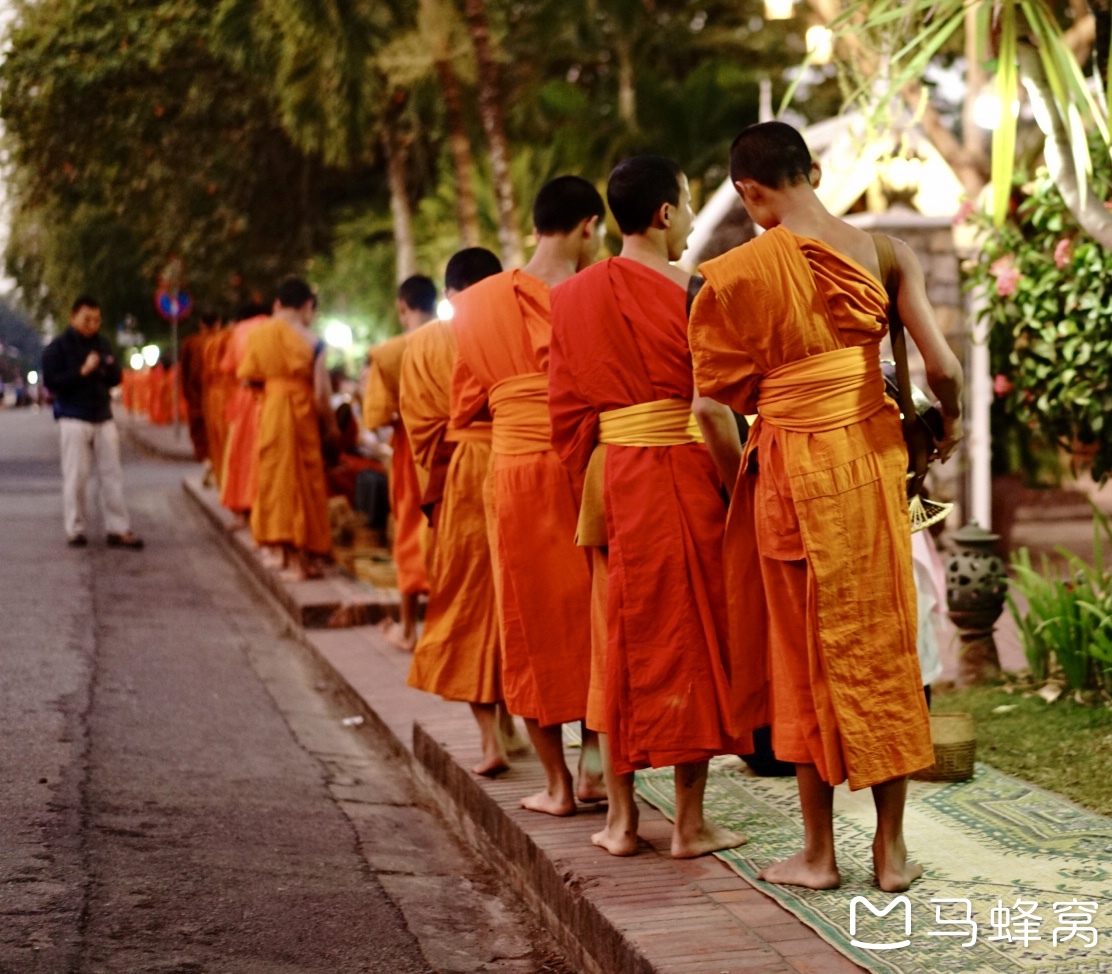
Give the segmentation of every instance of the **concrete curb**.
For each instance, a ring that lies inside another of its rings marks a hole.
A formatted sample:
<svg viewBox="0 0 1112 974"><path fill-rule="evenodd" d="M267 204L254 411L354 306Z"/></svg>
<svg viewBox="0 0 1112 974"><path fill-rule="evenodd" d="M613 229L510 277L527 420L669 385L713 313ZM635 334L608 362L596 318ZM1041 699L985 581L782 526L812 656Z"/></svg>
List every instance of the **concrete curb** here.
<svg viewBox="0 0 1112 974"><path fill-rule="evenodd" d="M235 527L233 514L219 505L216 491L203 485L200 477L190 477L183 481L184 490L221 534L243 568L254 576L286 610L296 624L306 629L335 628L375 624L386 618L398 618L400 599L395 591L380 589L339 576L296 582L285 582L259 562L248 530Z"/></svg>
<svg viewBox="0 0 1112 974"><path fill-rule="evenodd" d="M168 461L187 463L197 463L185 424L180 427L180 434L175 432L173 426L154 426L143 420L129 414L121 408L116 408L113 413L116 424L133 445L148 454Z"/></svg>

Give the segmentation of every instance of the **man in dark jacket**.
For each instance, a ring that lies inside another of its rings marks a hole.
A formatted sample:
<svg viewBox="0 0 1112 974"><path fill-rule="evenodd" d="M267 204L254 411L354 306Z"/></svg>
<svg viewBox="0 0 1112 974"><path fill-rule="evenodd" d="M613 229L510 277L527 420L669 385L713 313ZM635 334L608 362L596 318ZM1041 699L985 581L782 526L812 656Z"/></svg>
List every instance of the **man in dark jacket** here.
<svg viewBox="0 0 1112 974"><path fill-rule="evenodd" d="M54 413L60 429L64 516L69 545L80 548L86 545L86 491L90 469L95 460L108 544L113 547L142 548L143 541L131 532L128 513L124 502L118 431L113 420L109 391L123 380L121 369L108 342L99 334L101 315L99 306L93 298L83 294L72 305L69 328L43 351L43 381L54 397Z"/></svg>

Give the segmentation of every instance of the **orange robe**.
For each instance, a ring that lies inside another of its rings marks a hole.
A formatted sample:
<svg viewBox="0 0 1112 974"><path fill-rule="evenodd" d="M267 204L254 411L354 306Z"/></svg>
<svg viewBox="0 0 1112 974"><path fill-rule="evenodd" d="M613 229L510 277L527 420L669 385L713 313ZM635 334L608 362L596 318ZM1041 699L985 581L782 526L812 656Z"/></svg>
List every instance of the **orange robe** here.
<svg viewBox="0 0 1112 974"><path fill-rule="evenodd" d="M136 371L130 368L125 368L122 373L121 388L121 395L122 403L126 411L130 414L135 412L136 402Z"/></svg>
<svg viewBox="0 0 1112 974"><path fill-rule="evenodd" d="M258 491L251 514L252 536L261 544L287 544L314 554L329 554L332 541L317 408L314 393L314 362L323 345L312 348L292 326L275 317L258 325L249 335L245 357L238 370L239 379L264 385L258 440L259 466Z"/></svg>
<svg viewBox="0 0 1112 974"><path fill-rule="evenodd" d="M169 405L170 401L167 391L168 372L162 363L158 362L150 369L149 380L148 417L152 425L168 425L171 420Z"/></svg>
<svg viewBox="0 0 1112 974"><path fill-rule="evenodd" d="M491 459L491 432L488 424L474 424L464 431L450 427L450 391L456 348L450 323L434 320L408 335L400 376L400 410L417 465L431 475L435 470L442 485L429 562L429 595L423 630L416 645L407 684L448 699L479 703L493 703L500 700L498 623L482 487Z"/></svg>
<svg viewBox="0 0 1112 974"><path fill-rule="evenodd" d="M206 333L198 332L186 336L182 341L179 356L182 394L186 403L189 432L196 460L200 462L208 458L208 443L204 417L203 400L204 343Z"/></svg>
<svg viewBox="0 0 1112 974"><path fill-rule="evenodd" d="M221 366L226 348L231 336L231 329L221 328L206 336L203 348L204 367L203 376L203 408L212 470L218 486L222 486L227 442L227 430L226 407L228 398L235 386L235 378L222 371Z"/></svg>
<svg viewBox="0 0 1112 974"><path fill-rule="evenodd" d="M452 387L452 422L460 428L493 418L493 462L488 484L488 523L501 625L503 695L510 712L548 726L585 717L590 667L590 576L588 551L574 544L582 482L566 470L552 447L547 402L547 360L551 330L548 286L522 271L509 271L486 278L457 296L452 324L458 349Z"/></svg>
<svg viewBox="0 0 1112 974"><path fill-rule="evenodd" d="M814 764L825 781L858 789L911 773L934 762L916 650L917 619L905 482L907 460L897 406L884 398L878 347L886 332L888 298L882 285L863 268L818 240L797 236L781 226L699 268L708 282L694 304L689 334L697 388L743 414L761 413L750 434L730 512L726 554L732 631L761 630L767 617L767 640L746 640L750 658L743 674L750 691L738 721L749 728L764 723L765 672L770 683L773 749L780 760Z"/></svg>
<svg viewBox="0 0 1112 974"><path fill-rule="evenodd" d="M731 730L727 610L721 551L726 518L720 478L705 444L686 443L660 446L606 445L603 478L608 564L606 683L606 727L615 769L620 775L636 768L701 761L736 749ZM688 405L694 397L691 357L687 342L686 290L639 262L619 257L596 264L553 289L549 387L553 445L574 474L584 475L598 439L600 413L667 399Z"/></svg>
<svg viewBox="0 0 1112 974"><path fill-rule="evenodd" d="M260 324L267 320L267 316L257 316L237 323L231 328L221 365L221 371L236 381L227 398L225 415L228 429L220 503L226 508L237 513L248 513L253 506L258 487L258 432L263 398L258 389L240 383L237 377L239 368L246 356L249 334Z"/></svg>
<svg viewBox="0 0 1112 974"><path fill-rule="evenodd" d="M393 452L389 474L390 498L394 524L393 557L396 565L399 591L403 594L427 593L429 586L425 558L427 525L420 506L423 489L404 422L397 415L401 366L408 336L403 334L387 340L373 349L363 399L363 424L371 430L388 425L394 426L391 444Z"/></svg>

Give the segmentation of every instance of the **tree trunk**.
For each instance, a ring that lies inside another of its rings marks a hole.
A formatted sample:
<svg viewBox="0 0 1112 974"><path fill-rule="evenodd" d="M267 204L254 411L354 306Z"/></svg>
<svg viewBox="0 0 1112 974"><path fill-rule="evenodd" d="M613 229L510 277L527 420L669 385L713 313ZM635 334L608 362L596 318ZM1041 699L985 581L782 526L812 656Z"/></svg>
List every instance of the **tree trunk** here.
<svg viewBox="0 0 1112 974"><path fill-rule="evenodd" d="M415 274L417 269L416 249L406 179L405 153L388 118L382 134L383 151L386 158L388 183L396 254L396 277L399 284L407 278Z"/></svg>
<svg viewBox="0 0 1112 974"><path fill-rule="evenodd" d="M510 156L500 89L499 74L493 50L484 0L464 0L465 15L475 52L479 87L480 114L489 145L492 174L498 211L499 238L503 262L507 267L520 267L524 262L524 248L517 217L517 209L510 166Z"/></svg>
<svg viewBox="0 0 1112 974"><path fill-rule="evenodd" d="M634 65L629 42L625 37L619 36L616 42L616 49L619 71L619 81L618 100L619 118L632 130L637 130L637 107Z"/></svg>
<svg viewBox="0 0 1112 974"><path fill-rule="evenodd" d="M448 59L438 59L435 66L442 91L449 134L449 143L455 172L457 211L461 240L466 247L477 247L480 242L478 207L475 190L474 165L471 145L465 126L459 82Z"/></svg>

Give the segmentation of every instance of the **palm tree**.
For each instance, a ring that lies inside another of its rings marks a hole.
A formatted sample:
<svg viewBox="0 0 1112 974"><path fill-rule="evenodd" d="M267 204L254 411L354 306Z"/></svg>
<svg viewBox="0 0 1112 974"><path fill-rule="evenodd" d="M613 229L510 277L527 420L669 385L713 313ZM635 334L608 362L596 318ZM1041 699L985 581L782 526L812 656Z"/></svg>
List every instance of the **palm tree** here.
<svg viewBox="0 0 1112 974"><path fill-rule="evenodd" d="M917 91L926 65L962 29L972 30L971 52L988 52L990 43L997 54L994 95L1001 106L1017 106L1023 86L1046 139L1044 155L1050 173L1079 224L1103 246L1112 248L1112 215L1099 203L1090 185L1092 166L1089 151L1089 132L1097 132L1107 152L1109 145L1108 106L1112 91L1112 79L1107 70L1109 3L1091 3L1097 33L1104 38L1104 52L1098 55L1098 66L1103 75L1103 105L1092 93L1074 48L1075 38L1062 27L1046 0L853 0L832 24L838 36L860 46L863 39L872 39L874 59L884 83L879 87L877 72L863 78L852 98L875 112L878 87L886 100L891 92ZM1015 167L1017 112L1004 109L992 137L991 164L994 218L1000 225L1006 217ZM1084 4L1070 3L1076 14L1083 14Z"/></svg>
<svg viewBox="0 0 1112 974"><path fill-rule="evenodd" d="M511 160L498 66L493 47L484 0L464 0L465 17L474 48L478 75L480 116L489 145L491 168L497 205L499 238L503 262L507 267L518 267L524 263L524 250L511 171Z"/></svg>

